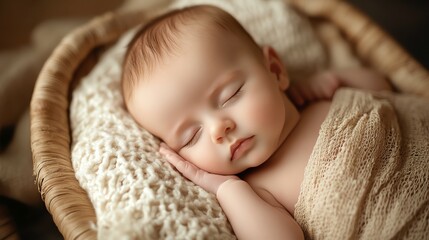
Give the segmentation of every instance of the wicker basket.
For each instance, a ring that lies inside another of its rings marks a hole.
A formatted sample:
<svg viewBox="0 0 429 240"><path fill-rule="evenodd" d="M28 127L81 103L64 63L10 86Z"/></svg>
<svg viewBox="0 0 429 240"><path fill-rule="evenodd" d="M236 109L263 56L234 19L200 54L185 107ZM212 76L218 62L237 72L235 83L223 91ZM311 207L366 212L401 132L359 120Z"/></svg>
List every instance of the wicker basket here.
<svg viewBox="0 0 429 240"><path fill-rule="evenodd" d="M47 208L52 215L55 222L65 239L96 239L97 231L91 223L96 223L96 216L92 205L86 193L80 186L75 177L71 163L70 148L71 142L68 112L70 100L70 91L83 74L89 71L97 61L97 52L117 39L123 33L132 27L148 19L155 13L148 10L133 11L108 13L99 17L70 33L57 47L45 64L38 78L34 91L31 104L31 145L33 154L34 170L38 187ZM333 0L320 1L304 0L289 0L291 4L304 14L310 17L312 21L325 21L337 27L344 35L361 61L383 73L390 79L392 84L398 91L416 94L429 98L429 73L393 40L367 17L355 9L346 2Z"/></svg>

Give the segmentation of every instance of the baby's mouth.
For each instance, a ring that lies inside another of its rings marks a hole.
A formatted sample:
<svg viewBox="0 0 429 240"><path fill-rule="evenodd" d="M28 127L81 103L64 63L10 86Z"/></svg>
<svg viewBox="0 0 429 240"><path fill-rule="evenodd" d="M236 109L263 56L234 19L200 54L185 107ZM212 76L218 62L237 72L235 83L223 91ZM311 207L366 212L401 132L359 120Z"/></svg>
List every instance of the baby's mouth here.
<svg viewBox="0 0 429 240"><path fill-rule="evenodd" d="M231 158L230 160L233 161L240 158L241 157L249 150L250 150L254 143L254 136L251 136L251 137L239 139L236 141L230 146Z"/></svg>

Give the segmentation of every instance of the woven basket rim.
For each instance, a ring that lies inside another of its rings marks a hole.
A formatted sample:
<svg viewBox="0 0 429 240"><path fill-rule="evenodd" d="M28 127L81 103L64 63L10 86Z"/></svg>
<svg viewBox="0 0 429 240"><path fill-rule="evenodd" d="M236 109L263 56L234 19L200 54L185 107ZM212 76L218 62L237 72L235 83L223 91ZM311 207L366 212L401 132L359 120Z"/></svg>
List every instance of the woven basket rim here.
<svg viewBox="0 0 429 240"><path fill-rule="evenodd" d="M36 177L36 183L48 210L52 215L55 223L66 239L95 239L97 234L95 227L96 221L95 212L86 192L81 188L76 178L71 164L70 147L71 141L68 116L69 100L69 91L75 74L81 62L87 58L95 48L108 44L116 40L122 33L146 20L150 16L145 9L122 12L109 12L97 17L68 34L59 44L45 63L39 75L34 89L30 107L31 121L31 146L33 158L33 171Z"/></svg>

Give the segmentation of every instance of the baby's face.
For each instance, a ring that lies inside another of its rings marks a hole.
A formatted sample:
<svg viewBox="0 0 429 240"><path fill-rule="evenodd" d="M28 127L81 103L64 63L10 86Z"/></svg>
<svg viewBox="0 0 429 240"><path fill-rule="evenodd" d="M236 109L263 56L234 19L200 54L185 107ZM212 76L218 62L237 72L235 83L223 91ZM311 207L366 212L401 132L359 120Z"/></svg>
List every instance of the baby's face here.
<svg viewBox="0 0 429 240"><path fill-rule="evenodd" d="M295 109L283 92L288 87L288 80L283 71L283 67L272 49L264 49L264 56L257 57L235 37L226 34L220 38L210 34L203 35L191 32L182 37L180 49L165 57L157 65L135 88L129 106L130 112L139 124L158 137L183 157L206 171L219 174L237 174L249 168L258 166L267 160L273 154L295 125L299 117Z"/></svg>

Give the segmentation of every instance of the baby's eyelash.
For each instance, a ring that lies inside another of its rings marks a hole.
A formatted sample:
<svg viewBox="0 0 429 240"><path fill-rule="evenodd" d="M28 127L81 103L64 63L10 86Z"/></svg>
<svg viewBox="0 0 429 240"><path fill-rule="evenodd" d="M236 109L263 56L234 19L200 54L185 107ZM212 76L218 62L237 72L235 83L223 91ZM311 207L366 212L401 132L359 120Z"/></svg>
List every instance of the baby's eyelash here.
<svg viewBox="0 0 429 240"><path fill-rule="evenodd" d="M242 89L243 85L239 87L236 92L235 92L231 98L232 98L238 95L242 92Z"/></svg>
<svg viewBox="0 0 429 240"><path fill-rule="evenodd" d="M196 133L195 131L195 133L192 137L184 146L185 147L190 147L194 145L198 140L200 136L199 136L201 133L202 129L200 127Z"/></svg>
<svg viewBox="0 0 429 240"><path fill-rule="evenodd" d="M223 105L224 105L230 101L231 100L238 96L239 96L242 91L242 89L243 85L241 85L231 96L227 99Z"/></svg>

